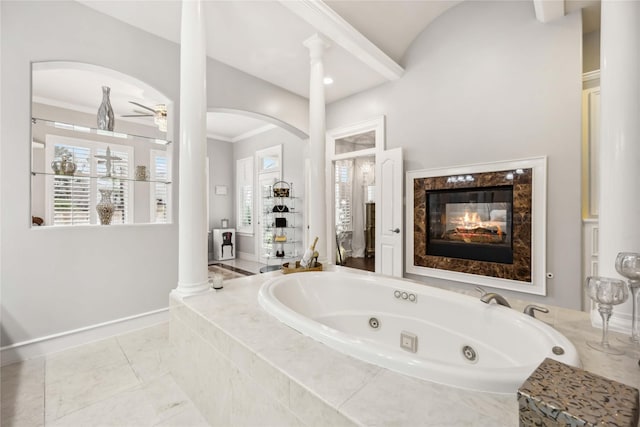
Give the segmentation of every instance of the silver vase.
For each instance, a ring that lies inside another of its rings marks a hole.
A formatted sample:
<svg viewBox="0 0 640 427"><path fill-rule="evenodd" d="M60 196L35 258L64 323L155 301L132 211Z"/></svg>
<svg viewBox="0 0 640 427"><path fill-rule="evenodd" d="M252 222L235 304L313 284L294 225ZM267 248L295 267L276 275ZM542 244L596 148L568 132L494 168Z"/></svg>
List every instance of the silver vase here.
<svg viewBox="0 0 640 427"><path fill-rule="evenodd" d="M114 210L114 205L111 200L112 190L104 189L100 189L101 199L96 206L96 210L98 214L101 225L110 225Z"/></svg>
<svg viewBox="0 0 640 427"><path fill-rule="evenodd" d="M110 88L106 86L102 86L103 98L98 110L97 119L97 123L98 129L103 130L113 131L114 127L114 115L109 96L110 94Z"/></svg>

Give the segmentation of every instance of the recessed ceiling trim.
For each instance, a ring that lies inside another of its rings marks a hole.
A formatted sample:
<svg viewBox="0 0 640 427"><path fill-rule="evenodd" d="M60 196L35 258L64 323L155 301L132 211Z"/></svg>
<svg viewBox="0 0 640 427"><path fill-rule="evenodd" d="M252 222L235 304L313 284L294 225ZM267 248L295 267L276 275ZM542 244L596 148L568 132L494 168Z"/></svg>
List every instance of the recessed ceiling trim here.
<svg viewBox="0 0 640 427"><path fill-rule="evenodd" d="M231 138L217 134L212 133L208 132L206 135L207 138L218 140L231 143L233 142L233 138Z"/></svg>
<svg viewBox="0 0 640 427"><path fill-rule="evenodd" d="M533 0L535 12L537 20L543 23L547 23L559 18L563 17L565 14L565 9L564 0Z"/></svg>
<svg viewBox="0 0 640 427"><path fill-rule="evenodd" d="M290 10L340 46L352 54L388 80L397 80L403 75L404 69L358 31L322 1L306 0L291 1L287 0L280 0L281 4Z"/></svg>
<svg viewBox="0 0 640 427"><path fill-rule="evenodd" d="M276 125L272 124L267 124L265 125L260 127L249 131L237 136L233 138L232 137L232 142L237 142L248 138L268 131L276 128Z"/></svg>

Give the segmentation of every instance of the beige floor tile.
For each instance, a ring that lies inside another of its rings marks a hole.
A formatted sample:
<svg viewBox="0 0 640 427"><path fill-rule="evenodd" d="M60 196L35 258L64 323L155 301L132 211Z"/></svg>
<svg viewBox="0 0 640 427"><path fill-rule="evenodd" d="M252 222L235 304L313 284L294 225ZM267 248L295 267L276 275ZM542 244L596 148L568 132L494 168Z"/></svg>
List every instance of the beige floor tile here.
<svg viewBox="0 0 640 427"><path fill-rule="evenodd" d="M43 376L44 374L45 358L40 357L35 359L29 360L23 362L15 363L2 367L0 373L2 383L17 378L37 376Z"/></svg>
<svg viewBox="0 0 640 427"><path fill-rule="evenodd" d="M42 358L2 367L2 426L38 427L46 425L75 427L84 426L167 426L196 427L209 425L191 401L176 383L169 371L169 323L165 323L116 337L67 350L53 355L46 359Z"/></svg>
<svg viewBox="0 0 640 427"><path fill-rule="evenodd" d="M7 426L27 426L32 427L44 425L44 393L37 395L20 395L13 399L5 399L3 395L0 424L4 427Z"/></svg>
<svg viewBox="0 0 640 427"><path fill-rule="evenodd" d="M45 391L46 401L45 414L47 423L51 422L66 415L119 393L132 389L140 384L130 365L126 362L105 366L89 371L80 371L72 375L68 375L56 382L47 381Z"/></svg>
<svg viewBox="0 0 640 427"><path fill-rule="evenodd" d="M47 426L62 426L66 427L93 426L133 426L140 427L151 426L154 418L153 409L148 405L141 387L126 391L96 403L92 404L52 421L47 420Z"/></svg>
<svg viewBox="0 0 640 427"><path fill-rule="evenodd" d="M188 398L177 385L170 375L166 375L146 385L133 388L87 406L47 424L53 426L75 426L95 425L106 426L133 426L137 427L152 426L170 419L178 415L193 405Z"/></svg>
<svg viewBox="0 0 640 427"><path fill-rule="evenodd" d="M44 357L32 360L13 364L3 367L1 373L2 378L1 385L1 426L40 426L44 424Z"/></svg>
<svg viewBox="0 0 640 427"><path fill-rule="evenodd" d="M147 382L167 374L170 370L169 360L170 356L169 349L169 325L166 321L165 323L117 337L119 343L126 356L139 379L143 382Z"/></svg>
<svg viewBox="0 0 640 427"><path fill-rule="evenodd" d="M90 372L105 366L119 364L124 364L128 363L127 359L115 337L63 351L47 357L45 373L45 378L47 384L62 380L69 376L76 375L80 373Z"/></svg>
<svg viewBox="0 0 640 427"><path fill-rule="evenodd" d="M15 401L17 397L43 395L44 391L44 359L40 358L24 362L12 364L2 368L2 379L1 383L2 405L3 409L9 403Z"/></svg>
<svg viewBox="0 0 640 427"><path fill-rule="evenodd" d="M174 416L155 425L154 427L209 427L210 425L204 418L193 404L189 403L181 412Z"/></svg>

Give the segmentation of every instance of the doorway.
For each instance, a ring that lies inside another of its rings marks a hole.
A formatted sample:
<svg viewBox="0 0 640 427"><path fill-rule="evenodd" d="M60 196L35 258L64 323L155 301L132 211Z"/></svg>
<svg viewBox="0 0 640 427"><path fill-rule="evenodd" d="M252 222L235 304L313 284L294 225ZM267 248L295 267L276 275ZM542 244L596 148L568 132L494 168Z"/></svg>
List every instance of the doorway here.
<svg viewBox="0 0 640 427"><path fill-rule="evenodd" d="M336 264L368 271L375 272L375 207L375 156L368 156L341 159L333 162L334 178L334 216L336 243Z"/></svg>

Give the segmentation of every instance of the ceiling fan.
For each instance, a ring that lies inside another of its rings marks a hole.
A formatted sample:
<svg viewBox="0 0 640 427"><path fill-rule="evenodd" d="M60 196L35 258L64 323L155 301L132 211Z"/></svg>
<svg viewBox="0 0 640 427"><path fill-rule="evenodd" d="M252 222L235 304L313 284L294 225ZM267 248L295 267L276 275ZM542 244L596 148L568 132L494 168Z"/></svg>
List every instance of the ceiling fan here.
<svg viewBox="0 0 640 427"><path fill-rule="evenodd" d="M128 102L144 109L148 111L148 112L134 110L137 114L122 115L122 117L153 117L155 123L160 131L165 132L167 131L167 108L165 104L157 104L152 108L133 101Z"/></svg>

